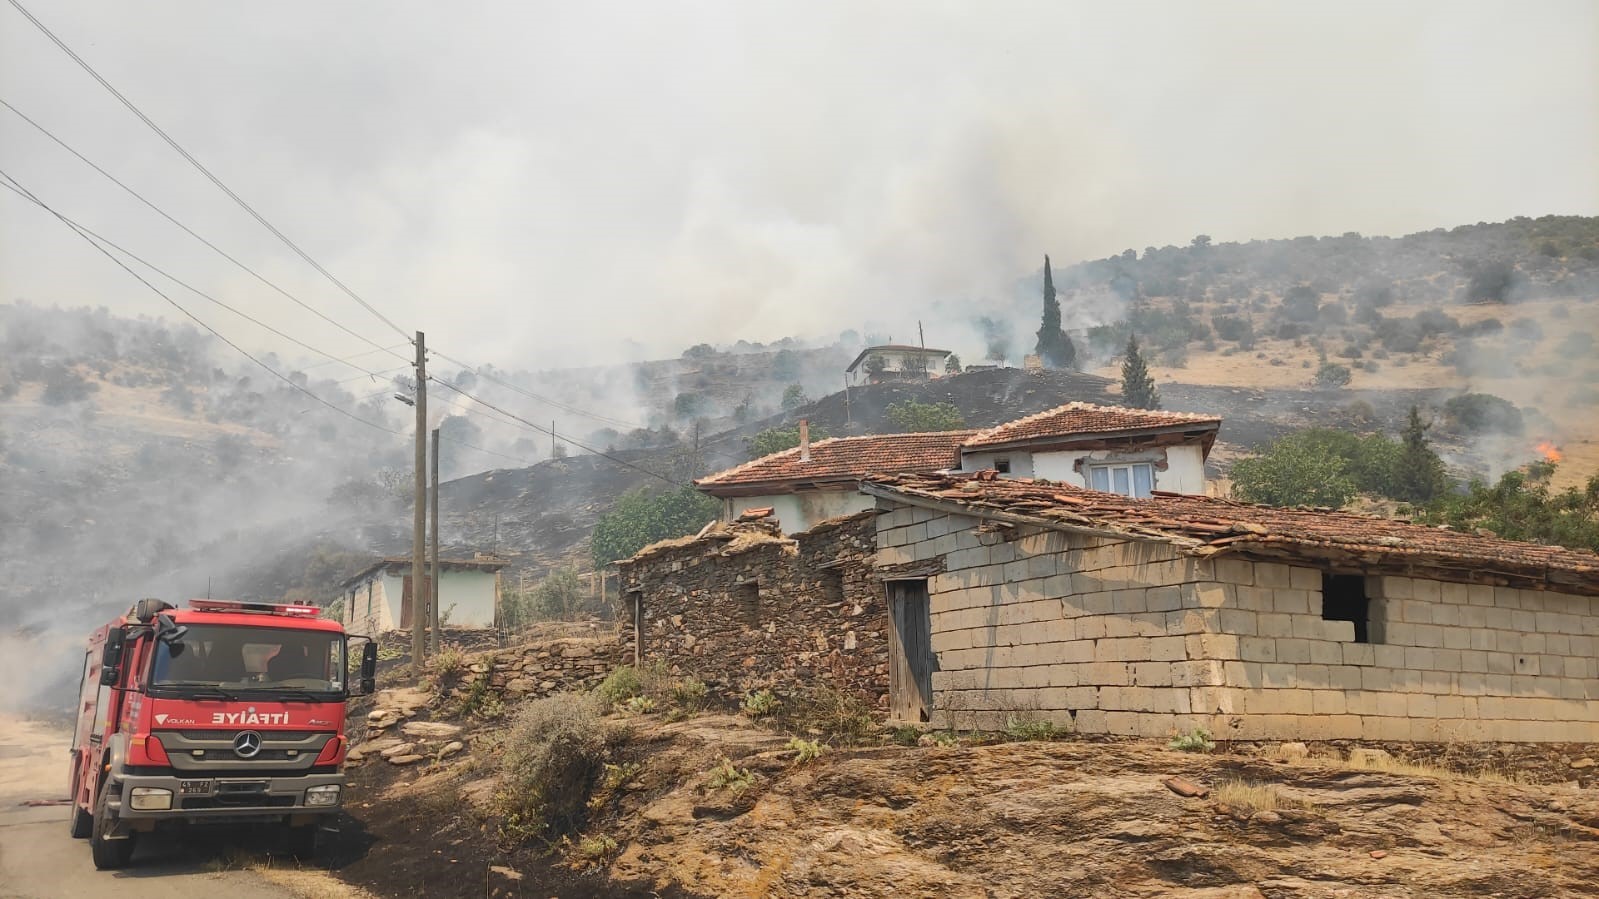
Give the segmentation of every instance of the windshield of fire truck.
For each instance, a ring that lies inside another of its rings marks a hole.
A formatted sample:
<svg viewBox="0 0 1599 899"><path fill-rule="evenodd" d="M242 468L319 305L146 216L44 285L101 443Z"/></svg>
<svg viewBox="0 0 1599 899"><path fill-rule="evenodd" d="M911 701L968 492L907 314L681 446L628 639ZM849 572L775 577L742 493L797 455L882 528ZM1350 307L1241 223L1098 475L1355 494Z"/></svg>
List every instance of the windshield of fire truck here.
<svg viewBox="0 0 1599 899"><path fill-rule="evenodd" d="M150 679L151 687L169 687L182 693L182 688L210 688L227 692L266 691L343 692L346 673L345 640L337 633L276 628L203 625L189 625L183 638L172 643L158 642Z"/></svg>

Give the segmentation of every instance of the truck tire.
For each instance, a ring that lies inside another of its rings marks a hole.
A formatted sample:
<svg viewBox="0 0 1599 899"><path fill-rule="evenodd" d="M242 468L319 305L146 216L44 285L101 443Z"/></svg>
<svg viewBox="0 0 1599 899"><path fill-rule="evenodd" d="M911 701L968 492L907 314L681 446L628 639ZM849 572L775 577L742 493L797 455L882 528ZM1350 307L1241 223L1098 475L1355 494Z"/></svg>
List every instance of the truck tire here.
<svg viewBox="0 0 1599 899"><path fill-rule="evenodd" d="M115 824L108 807L109 784L102 784L97 796L94 814L92 819L91 850L92 860L97 870L108 870L122 868L128 864L135 849L136 835L130 834L124 839L107 839Z"/></svg>
<svg viewBox="0 0 1599 899"><path fill-rule="evenodd" d="M285 827L285 842L289 855L298 862L307 863L314 861L318 846L318 834L321 826L317 824Z"/></svg>
<svg viewBox="0 0 1599 899"><path fill-rule="evenodd" d="M70 834L73 839L84 839L90 837L93 827L93 817L78 805L74 799L70 815Z"/></svg>

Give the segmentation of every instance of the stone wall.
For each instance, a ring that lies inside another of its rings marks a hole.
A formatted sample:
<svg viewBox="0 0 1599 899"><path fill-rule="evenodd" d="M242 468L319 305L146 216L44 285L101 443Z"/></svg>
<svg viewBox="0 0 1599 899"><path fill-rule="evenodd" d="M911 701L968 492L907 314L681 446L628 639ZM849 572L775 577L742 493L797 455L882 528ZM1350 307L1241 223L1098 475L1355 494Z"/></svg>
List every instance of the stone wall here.
<svg viewBox="0 0 1599 899"><path fill-rule="evenodd" d="M966 516L891 504L878 518L879 565L941 564L928 581L936 669L933 673L935 725L999 728L1012 716L1046 718L1081 732L1161 737L1202 726L1220 738L1599 742L1599 601L1589 597L1388 577L1365 578L1372 643L1356 643L1353 623L1322 619L1322 570L1263 561L1184 558L1172 544L1073 535L1023 526L999 526Z"/></svg>
<svg viewBox="0 0 1599 899"><path fill-rule="evenodd" d="M733 523L699 539L649 549L618 566L621 575L623 640L630 658L634 650L633 602L643 602L641 660L665 662L675 673L696 675L725 698L736 701L752 690L768 688L782 694L821 684L858 693L879 706L886 704L887 666L885 599L872 571L875 510L829 521L787 539L766 521Z"/></svg>

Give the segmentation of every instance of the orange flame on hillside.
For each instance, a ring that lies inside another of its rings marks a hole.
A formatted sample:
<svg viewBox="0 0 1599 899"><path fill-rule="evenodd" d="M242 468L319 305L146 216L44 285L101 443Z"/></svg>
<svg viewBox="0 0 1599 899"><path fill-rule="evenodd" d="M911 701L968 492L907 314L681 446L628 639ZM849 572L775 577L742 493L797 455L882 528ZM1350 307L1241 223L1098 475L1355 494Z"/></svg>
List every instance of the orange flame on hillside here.
<svg viewBox="0 0 1599 899"><path fill-rule="evenodd" d="M1563 459L1563 455L1559 448L1551 441L1545 440L1537 445L1536 449L1542 456L1545 461L1552 463L1560 463Z"/></svg>

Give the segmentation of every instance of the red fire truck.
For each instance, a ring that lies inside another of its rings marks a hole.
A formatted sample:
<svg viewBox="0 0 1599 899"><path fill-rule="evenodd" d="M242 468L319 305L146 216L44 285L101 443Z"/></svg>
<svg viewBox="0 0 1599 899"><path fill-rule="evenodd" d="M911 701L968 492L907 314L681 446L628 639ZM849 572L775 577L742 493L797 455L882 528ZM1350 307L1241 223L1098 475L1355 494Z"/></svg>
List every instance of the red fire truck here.
<svg viewBox="0 0 1599 899"><path fill-rule="evenodd" d="M91 839L93 863L100 869L123 867L130 861L136 842L181 825L268 824L281 826L296 857L314 854L320 824L340 807L345 777L340 770L348 747L344 728L350 643L365 637L348 637L337 622L320 618L316 607L192 599L185 610L148 598L90 635L86 651L71 757L71 836ZM359 672L360 692L373 690L377 645L368 639L363 648Z"/></svg>

